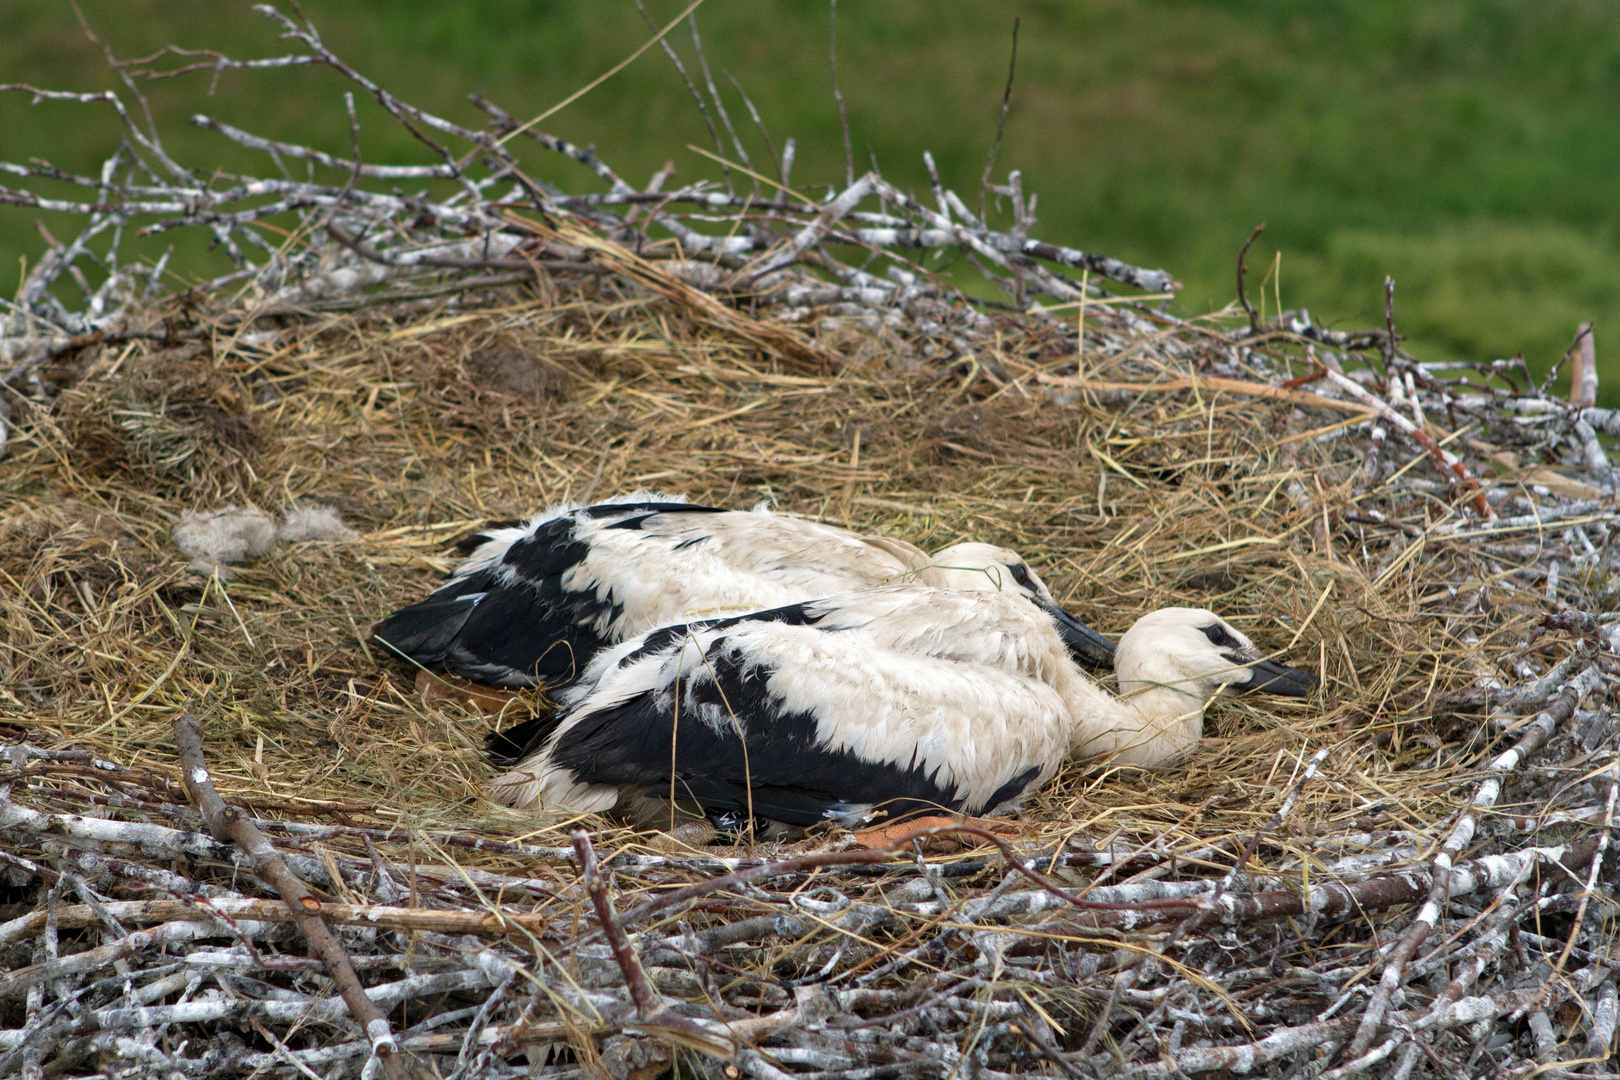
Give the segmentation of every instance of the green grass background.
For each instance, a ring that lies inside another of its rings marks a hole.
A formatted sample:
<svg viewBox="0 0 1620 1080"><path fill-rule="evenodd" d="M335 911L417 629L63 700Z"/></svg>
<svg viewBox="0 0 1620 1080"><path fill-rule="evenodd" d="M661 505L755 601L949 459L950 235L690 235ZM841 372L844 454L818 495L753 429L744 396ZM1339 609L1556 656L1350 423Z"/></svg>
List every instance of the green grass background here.
<svg viewBox="0 0 1620 1080"><path fill-rule="evenodd" d="M1580 320L1596 321L1606 403L1620 400L1620 201L1620 5L1588 0L1162 0L844 0L839 9L839 68L861 171L874 156L891 180L925 189L922 151L932 150L949 186L975 193L1000 106L1013 16L1022 16L1017 83L997 170L1022 169L1026 190L1040 193L1036 235L1171 271L1186 284L1181 307L1198 312L1231 300L1235 251L1254 223L1269 224L1249 261L1258 278L1279 250L1281 302L1343 327L1381 322L1383 275L1397 278L1397 320L1421 358L1489 359L1521 352L1539 369L1561 354ZM464 95L482 90L517 115L540 113L623 58L650 34L630 0L308 1L303 5L338 52L407 100L473 125L481 119ZM707 52L736 123L749 126L724 68L753 96L775 140L797 137L796 182L842 179L844 153L828 77L825 0L709 0L698 10ZM191 165L264 169L265 162L184 121L202 110L258 132L349 154L341 81L327 71L265 73L225 73L211 98L206 73L154 86L152 102L174 154ZM709 145L703 122L667 60L657 48L543 125L555 134L590 145L634 183L673 159L679 181L716 173L687 143ZM252 57L286 52L274 25L238 2L81 0L87 20L122 57L174 43ZM0 80L87 91L116 85L65 0L0 0ZM0 159L47 158L69 169L93 171L121 135L105 106L39 104L17 93L0 97ZM0 207L0 289L14 290L20 258L42 250L32 211ZM423 149L367 101L360 105L371 160L428 161ZM535 169L576 191L600 186L580 167L534 154ZM179 268L193 273L211 265L201 238L173 238ZM691 36L682 28L670 37L693 68ZM650 0L660 25L685 5ZM749 127L749 149L763 161L763 143ZM68 222L46 219L59 237L71 234Z"/></svg>

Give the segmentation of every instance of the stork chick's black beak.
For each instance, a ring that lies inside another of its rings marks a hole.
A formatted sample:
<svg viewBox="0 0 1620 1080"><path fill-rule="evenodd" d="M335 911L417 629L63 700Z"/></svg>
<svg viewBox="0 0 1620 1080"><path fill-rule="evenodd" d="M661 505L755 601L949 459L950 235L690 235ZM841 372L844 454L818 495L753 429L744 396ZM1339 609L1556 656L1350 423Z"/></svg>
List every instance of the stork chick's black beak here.
<svg viewBox="0 0 1620 1080"><path fill-rule="evenodd" d="M1238 654L1226 653L1225 657L1234 663L1248 667L1252 673L1247 683L1233 684L1233 688L1241 692L1262 692L1291 697L1307 697L1318 684L1318 680L1310 674L1269 659L1250 662Z"/></svg>
<svg viewBox="0 0 1620 1080"><path fill-rule="evenodd" d="M1072 657L1082 665L1094 669L1110 669L1114 666L1115 643L1080 621L1056 604L1047 605L1043 603L1043 607L1053 619L1062 638Z"/></svg>

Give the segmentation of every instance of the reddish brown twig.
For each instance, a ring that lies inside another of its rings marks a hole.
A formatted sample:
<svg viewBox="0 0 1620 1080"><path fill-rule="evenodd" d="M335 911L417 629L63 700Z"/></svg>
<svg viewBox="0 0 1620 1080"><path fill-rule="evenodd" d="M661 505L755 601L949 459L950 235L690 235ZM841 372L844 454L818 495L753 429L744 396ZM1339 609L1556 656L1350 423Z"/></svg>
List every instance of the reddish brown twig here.
<svg viewBox="0 0 1620 1080"><path fill-rule="evenodd" d="M1328 378L1363 402L1417 443L1453 478L1453 482L1469 497L1477 513L1484 519L1492 519L1496 516L1486 500L1480 484L1462 461L1439 444L1432 436L1402 415L1387 403L1345 375L1324 367Z"/></svg>
<svg viewBox="0 0 1620 1080"><path fill-rule="evenodd" d="M406 1080L408 1073L387 1019L367 995L345 949L330 932L320 915L321 905L270 844L267 838L235 809L224 802L211 783L204 756L200 725L188 711L175 718L174 727L184 786L216 836L233 841L254 859L256 872L277 889L316 956L324 963L352 1016L363 1026L373 1053L378 1057L389 1080Z"/></svg>
<svg viewBox="0 0 1620 1080"><path fill-rule="evenodd" d="M604 936L623 976L639 1022L625 1027L643 1034L653 1035L722 1060L730 1061L736 1058L738 1046L728 1035L713 1031L672 1011L651 985L619 920L588 834L584 829L574 829L570 835L581 865L583 884L591 899Z"/></svg>
<svg viewBox="0 0 1620 1080"><path fill-rule="evenodd" d="M1251 246L1266 227L1265 222L1256 225L1240 250L1237 262L1237 292L1238 300L1248 316L1251 333L1260 333L1260 322L1258 314L1246 297L1245 284L1246 267L1245 258Z"/></svg>
<svg viewBox="0 0 1620 1080"><path fill-rule="evenodd" d="M1015 16L1008 75L996 133L981 179L979 202L979 218L982 223L986 218L986 201L985 196L990 184L991 173L1002 141L1006 119L1010 110L1010 99L1015 77L1018 37L1021 18ZM1021 205L1015 202L1015 207Z"/></svg>
<svg viewBox="0 0 1620 1080"><path fill-rule="evenodd" d="M845 104L842 96L838 75L836 43L837 39L837 19L836 8L837 0L829 0L830 20L829 27L829 55L832 89L839 113L846 159L846 186L853 184L854 180L852 143Z"/></svg>
<svg viewBox="0 0 1620 1080"><path fill-rule="evenodd" d="M1319 369L1313 372L1284 381L1281 385L1283 389L1296 389L1302 386L1319 381L1325 377L1325 369Z"/></svg>

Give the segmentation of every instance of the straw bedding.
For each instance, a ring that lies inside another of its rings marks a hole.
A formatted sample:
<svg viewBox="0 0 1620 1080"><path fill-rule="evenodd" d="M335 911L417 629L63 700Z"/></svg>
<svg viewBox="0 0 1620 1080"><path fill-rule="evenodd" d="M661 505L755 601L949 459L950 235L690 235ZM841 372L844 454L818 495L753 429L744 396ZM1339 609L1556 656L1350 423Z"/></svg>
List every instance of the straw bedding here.
<svg viewBox="0 0 1620 1080"><path fill-rule="evenodd" d="M114 335L39 352L14 403L0 481L0 1074L613 1076L1351 1075L1608 1074L1616 1022L1613 819L1615 808L1613 474L1590 448L1614 416L1495 375L1483 393L1403 356L1382 329L1358 338L1234 315L1189 322L1089 291L1085 324L943 299L928 318L836 304L757 311L580 225L522 283L465 287L392 303L243 317L265 294L214 297L181 335ZM1309 701L1219 700L1195 755L1157 774L1075 762L1026 806L1013 839L947 831L867 852L835 829L801 844L688 847L602 819L508 812L483 798L482 736L545 705L536 694L492 697L403 669L366 642L370 623L433 587L456 562L451 543L487 522L641 486L737 508L758 503L935 547L970 538L1018 549L1079 618L1116 635L1139 613L1168 603L1208 606L1325 688ZM303 885L383 1020L363 1025L243 822ZM258 539L200 563L176 543L176 525L227 507L259 514ZM1350 377L1462 457L1459 472L1320 369ZM180 717L199 724L206 773L180 767ZM179 319L176 300L128 308L126 327ZM205 783L233 810L211 814Z"/></svg>

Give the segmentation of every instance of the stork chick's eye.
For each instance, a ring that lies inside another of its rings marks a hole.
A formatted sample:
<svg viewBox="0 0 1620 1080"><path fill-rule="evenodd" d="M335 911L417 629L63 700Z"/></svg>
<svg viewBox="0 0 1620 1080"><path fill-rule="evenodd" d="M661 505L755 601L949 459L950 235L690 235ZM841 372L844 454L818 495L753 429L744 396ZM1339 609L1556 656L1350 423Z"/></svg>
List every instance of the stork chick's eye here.
<svg viewBox="0 0 1620 1080"><path fill-rule="evenodd" d="M1212 645L1225 649L1244 649L1243 644L1230 633L1225 626L1217 623L1200 629Z"/></svg>
<svg viewBox="0 0 1620 1080"><path fill-rule="evenodd" d="M1008 564L1012 579L1019 585L1028 588L1031 583L1031 574L1027 567L1021 563Z"/></svg>

